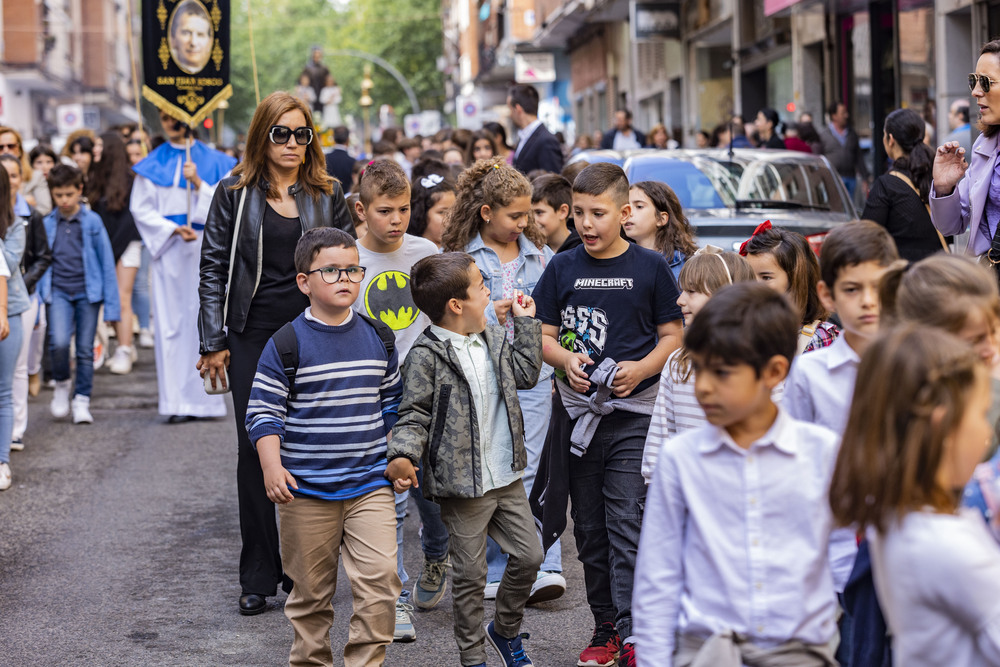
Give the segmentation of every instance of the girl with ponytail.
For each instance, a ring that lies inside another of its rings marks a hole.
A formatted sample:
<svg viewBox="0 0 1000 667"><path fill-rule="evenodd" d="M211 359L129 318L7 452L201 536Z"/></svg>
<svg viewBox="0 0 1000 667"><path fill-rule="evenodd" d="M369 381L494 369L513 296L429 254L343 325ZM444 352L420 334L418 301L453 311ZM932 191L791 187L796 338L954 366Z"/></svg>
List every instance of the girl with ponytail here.
<svg viewBox="0 0 1000 667"><path fill-rule="evenodd" d="M934 158L933 150L924 143L925 125L922 118L912 109L899 109L889 114L885 121L883 143L887 154L892 161L892 170L877 179L871 189L861 218L872 220L886 228L895 241L901 257L912 262L947 249L947 242L933 226L928 206Z"/></svg>

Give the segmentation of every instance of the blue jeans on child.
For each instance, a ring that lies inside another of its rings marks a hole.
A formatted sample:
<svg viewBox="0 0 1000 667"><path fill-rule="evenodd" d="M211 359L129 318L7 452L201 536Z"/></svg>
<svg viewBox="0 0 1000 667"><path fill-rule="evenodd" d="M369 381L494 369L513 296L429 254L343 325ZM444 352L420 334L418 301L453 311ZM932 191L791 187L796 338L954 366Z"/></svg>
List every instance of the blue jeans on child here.
<svg viewBox="0 0 1000 667"><path fill-rule="evenodd" d="M140 267L135 278L132 295L132 304L133 312L137 318L140 329L150 329L150 311L151 307L149 282L151 255L147 247L143 243Z"/></svg>
<svg viewBox="0 0 1000 667"><path fill-rule="evenodd" d="M94 355L94 343L101 303L89 303L85 292L71 295L54 288L51 297L51 303L47 306L50 349L53 379L57 381L64 381L70 379L70 360L69 356L70 342L75 330L76 362L75 395L90 396L92 391Z"/></svg>
<svg viewBox="0 0 1000 667"><path fill-rule="evenodd" d="M583 565L588 602L597 624L614 622L623 640L632 634L631 607L635 564L646 493L646 484L641 472L641 459L651 417L632 413L615 411L602 419L585 454L581 457L569 455L569 491L572 504L571 511L579 559Z"/></svg>
<svg viewBox="0 0 1000 667"><path fill-rule="evenodd" d="M17 358L20 352L23 333L22 316L18 314L8 318L10 333L0 344L0 463L10 463L10 447L12 435L14 417L12 385Z"/></svg>
<svg viewBox="0 0 1000 667"><path fill-rule="evenodd" d="M542 378L532 389L518 391L518 396L522 411L527 455L527 464L522 478L526 493L530 495L536 475L552 412L552 383L550 377ZM488 539L487 548L488 573L487 582L497 582L501 580L507 562L507 558L492 539ZM561 543L558 539L546 552L540 571L562 573Z"/></svg>
<svg viewBox="0 0 1000 667"><path fill-rule="evenodd" d="M409 495L409 490L403 493L394 493L394 502L396 517L397 568L397 573L403 588L399 599L405 602L409 601L409 591L404 587L408 580L408 575L405 569L403 559L403 551L404 523L406 514L407 502Z"/></svg>
<svg viewBox="0 0 1000 667"><path fill-rule="evenodd" d="M412 492L412 497L417 506L421 522L420 536L422 550L426 560L435 561L442 561L447 557L449 548L449 534L441 518L441 510L438 504L428 500L422 494L423 476L422 467L417 472L418 483L422 486Z"/></svg>

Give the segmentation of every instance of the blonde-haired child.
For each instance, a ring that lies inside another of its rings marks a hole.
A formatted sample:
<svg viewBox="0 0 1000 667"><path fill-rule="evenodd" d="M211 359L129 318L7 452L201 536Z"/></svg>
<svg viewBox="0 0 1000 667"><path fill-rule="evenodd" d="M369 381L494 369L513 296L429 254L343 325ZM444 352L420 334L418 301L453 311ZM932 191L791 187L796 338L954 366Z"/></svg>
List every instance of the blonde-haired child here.
<svg viewBox="0 0 1000 667"><path fill-rule="evenodd" d="M487 309L488 322L503 324L507 329L509 342L513 341L513 321L509 316L515 295L520 291L529 297L554 253L547 245L547 237L535 222L532 212L532 186L525 176L497 156L477 161L462 173L457 182L455 201L443 239L444 251L464 251L474 258L491 293L492 306ZM524 419L525 442L528 458L523 480L526 492L530 494L538 469L552 410L552 367L544 364L537 383L532 389L517 391ZM557 541L548 549L529 598L529 604L559 598L565 592L566 582L562 576L561 544ZM486 599L495 599L507 560L494 542L489 540Z"/></svg>
<svg viewBox="0 0 1000 667"><path fill-rule="evenodd" d="M947 332L920 324L908 324L875 340L861 360L854 398L828 495L836 523L867 531L875 586L893 638L893 664L913 667L945 665L960 666L1000 664L1000 550L977 513L958 510L959 493L987 451L993 428L989 420L990 372L977 353Z"/></svg>
<svg viewBox="0 0 1000 667"><path fill-rule="evenodd" d="M642 473L647 482L651 480L658 454L663 444L686 430L704 425L706 421L705 414L696 399L690 356L682 346L670 354L661 374L657 397L643 452ZM740 255L710 245L698 251L685 263L680 272L679 283L680 295L677 301L683 316L685 326L690 326L697 314L715 291L725 286L740 282L757 280L752 268Z"/></svg>

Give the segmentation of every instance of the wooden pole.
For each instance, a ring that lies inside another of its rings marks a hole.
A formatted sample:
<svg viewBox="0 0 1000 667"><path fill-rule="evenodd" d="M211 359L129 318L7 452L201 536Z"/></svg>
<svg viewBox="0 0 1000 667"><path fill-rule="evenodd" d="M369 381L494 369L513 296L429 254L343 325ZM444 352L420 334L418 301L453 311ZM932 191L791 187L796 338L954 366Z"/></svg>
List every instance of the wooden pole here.
<svg viewBox="0 0 1000 667"><path fill-rule="evenodd" d="M187 209L186 226L190 229L192 225L191 221L192 197L192 185L190 180L186 179L187 203ZM191 161L191 146L193 139L190 134L191 130L189 127L185 150L186 155L185 162L186 163Z"/></svg>
<svg viewBox="0 0 1000 667"><path fill-rule="evenodd" d="M127 27L127 37L134 96L137 115L138 130L145 137L143 121L141 111L141 101L139 89L139 74L135 57L133 39L133 25L131 7L133 0L125 0ZM141 153L144 158L147 154L145 141L140 141L140 147Z"/></svg>
<svg viewBox="0 0 1000 667"><path fill-rule="evenodd" d="M257 64L255 54L255 47L253 35L251 1L247 0L248 37L249 37L251 61L254 80L254 85L256 101L256 105L260 105L260 95Z"/></svg>

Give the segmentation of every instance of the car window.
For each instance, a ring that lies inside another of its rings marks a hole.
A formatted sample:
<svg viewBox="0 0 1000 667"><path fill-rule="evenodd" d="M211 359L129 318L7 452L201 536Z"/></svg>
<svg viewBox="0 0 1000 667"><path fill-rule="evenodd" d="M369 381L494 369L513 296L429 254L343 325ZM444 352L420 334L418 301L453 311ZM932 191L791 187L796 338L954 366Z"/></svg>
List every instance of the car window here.
<svg viewBox="0 0 1000 667"><path fill-rule="evenodd" d="M719 187L701 170L693 164L677 160L645 160L633 162L629 171L629 182L634 183L649 180L660 181L670 186L677 195L683 209L697 209L724 208L730 205L723 200L720 190L724 193L728 192L735 193L734 188L720 183ZM733 202L733 197L729 195L729 202Z"/></svg>
<svg viewBox="0 0 1000 667"><path fill-rule="evenodd" d="M758 208L767 208L768 201L780 208L796 207L843 212L847 211L846 202L841 196L837 181L838 177L823 161L759 159L737 155L732 158L709 155L692 155L684 159L673 158L633 159L626 162L627 174L631 183L647 180L663 181L674 190L685 209L702 209L729 208L737 206L737 202L756 204ZM789 202L779 207L778 202Z"/></svg>

